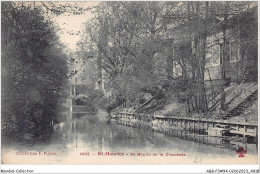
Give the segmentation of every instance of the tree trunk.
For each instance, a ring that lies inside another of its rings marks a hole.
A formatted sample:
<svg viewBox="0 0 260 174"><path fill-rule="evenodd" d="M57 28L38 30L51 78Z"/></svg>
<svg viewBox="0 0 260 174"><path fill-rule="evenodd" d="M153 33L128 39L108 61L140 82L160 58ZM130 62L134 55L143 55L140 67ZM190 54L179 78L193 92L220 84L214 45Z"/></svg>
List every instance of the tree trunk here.
<svg viewBox="0 0 260 174"><path fill-rule="evenodd" d="M173 47L172 40L171 40L167 42L167 76L170 81L172 78L173 72L172 74L173 66Z"/></svg>
<svg viewBox="0 0 260 174"><path fill-rule="evenodd" d="M225 64L226 59L227 61L227 49L226 32L226 23L228 16L227 11L228 13L229 3L230 2L225 2L224 20L223 29L223 48L222 65L222 80L225 81L226 79ZM222 85L221 88L221 108L222 110L226 110L225 104L225 100L226 96L224 89L224 85Z"/></svg>

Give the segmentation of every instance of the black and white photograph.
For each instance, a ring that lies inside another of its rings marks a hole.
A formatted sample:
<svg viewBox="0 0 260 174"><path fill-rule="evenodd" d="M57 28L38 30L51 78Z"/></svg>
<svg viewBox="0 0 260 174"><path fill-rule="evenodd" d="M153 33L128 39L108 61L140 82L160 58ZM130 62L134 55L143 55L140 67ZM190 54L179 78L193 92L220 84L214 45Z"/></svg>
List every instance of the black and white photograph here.
<svg viewBox="0 0 260 174"><path fill-rule="evenodd" d="M86 165L180 165L258 165L258 1L75 1L1 1L1 165L67 165L71 164ZM259 173L259 169L255 168L244 172Z"/></svg>

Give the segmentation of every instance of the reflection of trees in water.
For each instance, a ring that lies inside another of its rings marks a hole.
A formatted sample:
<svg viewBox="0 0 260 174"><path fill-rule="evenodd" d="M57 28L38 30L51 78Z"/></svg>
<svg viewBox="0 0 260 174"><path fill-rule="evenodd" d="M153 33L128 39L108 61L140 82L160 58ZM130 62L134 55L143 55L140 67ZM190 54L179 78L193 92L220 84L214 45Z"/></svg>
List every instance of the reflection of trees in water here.
<svg viewBox="0 0 260 174"><path fill-rule="evenodd" d="M50 142L47 147L50 148L52 147L62 149L66 153L75 150L82 150L87 149L93 152L105 152L107 151L114 152L118 151L123 152L132 152L141 150L145 152L155 151L154 152L166 151L174 153L178 153L182 152L187 154L198 153L202 155L211 156L234 155L235 149L236 146L231 145L231 148L216 147L216 146L203 143L203 141L207 141L208 136L202 136L194 134L188 134L184 131L175 131L175 134L183 137L175 137L156 132L153 132L148 129L127 127L111 122L111 124L107 124L105 120L97 120L93 122L91 120L91 115L86 115L79 118L75 118L69 121L58 124L54 126L54 132L50 138ZM219 138L212 137L211 139L213 143L220 142ZM254 150L249 150L248 153L252 153L256 151L254 146ZM208 139L209 143L210 139Z"/></svg>

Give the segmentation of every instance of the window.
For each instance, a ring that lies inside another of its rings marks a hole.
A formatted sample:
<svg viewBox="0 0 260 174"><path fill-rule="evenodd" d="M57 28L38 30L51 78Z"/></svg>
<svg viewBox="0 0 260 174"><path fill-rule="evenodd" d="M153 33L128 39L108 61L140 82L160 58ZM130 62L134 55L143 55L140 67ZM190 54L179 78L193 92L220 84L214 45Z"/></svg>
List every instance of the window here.
<svg viewBox="0 0 260 174"><path fill-rule="evenodd" d="M207 37L207 42L206 57L207 67L219 66L221 62L220 57L221 59L221 49L219 44L219 40L217 35L211 35Z"/></svg>
<svg viewBox="0 0 260 174"><path fill-rule="evenodd" d="M206 60L209 67L213 66L217 66L220 65L221 62L220 61L221 52L220 45L216 44L215 45L211 45L210 48L209 47L206 51Z"/></svg>
<svg viewBox="0 0 260 174"><path fill-rule="evenodd" d="M220 45L216 45L216 43L213 47L212 45L211 51L212 49L211 53L212 51L212 60L211 61L212 65L220 65L220 54L221 50L220 49Z"/></svg>
<svg viewBox="0 0 260 174"><path fill-rule="evenodd" d="M230 61L232 62L233 61L237 61L238 59L238 44L237 43L233 41L233 42L230 43Z"/></svg>

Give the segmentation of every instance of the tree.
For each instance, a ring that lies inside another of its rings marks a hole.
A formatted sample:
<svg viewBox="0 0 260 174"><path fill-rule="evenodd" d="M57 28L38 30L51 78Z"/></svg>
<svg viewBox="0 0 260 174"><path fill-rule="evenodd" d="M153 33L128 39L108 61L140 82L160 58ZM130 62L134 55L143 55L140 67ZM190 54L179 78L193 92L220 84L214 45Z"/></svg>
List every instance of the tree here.
<svg viewBox="0 0 260 174"><path fill-rule="evenodd" d="M209 49L208 42L208 36L225 23L225 19L235 15L247 8L248 3L244 2L231 2L229 7L224 7L230 3L214 2L105 2L98 5L93 13L97 15L93 20L87 23L84 35L85 40L82 43L81 50L87 49L89 44L92 51L88 50L92 58L96 60L99 71L99 80L107 76L108 88L111 88L121 101L122 99L125 107L127 103L134 104L133 100L146 93L150 93L152 96L161 92L163 88L173 92L173 96L178 98L178 101L187 103L188 112L208 113L208 92L204 82L207 62L206 56ZM173 72L173 68L181 68L181 74ZM223 94L222 107L223 110L225 98ZM223 67L223 79L225 79L224 74L225 71ZM223 48L227 49L224 43ZM101 73L103 69L106 73Z"/></svg>
<svg viewBox="0 0 260 174"><path fill-rule="evenodd" d="M105 71L109 80L109 85L122 101L131 100L141 93L156 93L160 79L164 76L167 77L167 74L163 75L156 72L156 68L159 69L161 63L160 59L165 56L164 51L165 49L161 37L165 37L163 34L165 25L162 20L164 14L168 14L174 7L178 3L160 3L154 2L150 3L130 2L107 2L99 5L99 6L96 10L97 17L90 22L86 24L86 32L84 35L87 41L83 41L83 43L95 43L97 47L92 47L95 53L97 64L99 68L99 78L102 79L101 72L101 68ZM81 46L83 51L87 46ZM131 80L131 89L128 85ZM153 56L157 53L156 60ZM158 49L158 43L160 44Z"/></svg>
<svg viewBox="0 0 260 174"><path fill-rule="evenodd" d="M54 112L59 94L65 86L67 77L67 67L66 56L63 51L63 46L59 43L52 24L45 19L41 9L33 4L20 2L15 3L11 2L2 2L2 68L6 71L2 75L2 90L4 104L2 117L5 130L3 132L13 132L15 137L19 137L26 133L30 133L37 137L44 135L49 135L45 132L51 132L51 123L55 118ZM7 127L10 123L13 127ZM33 128L28 128L32 126L33 124Z"/></svg>

